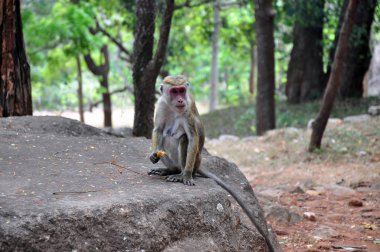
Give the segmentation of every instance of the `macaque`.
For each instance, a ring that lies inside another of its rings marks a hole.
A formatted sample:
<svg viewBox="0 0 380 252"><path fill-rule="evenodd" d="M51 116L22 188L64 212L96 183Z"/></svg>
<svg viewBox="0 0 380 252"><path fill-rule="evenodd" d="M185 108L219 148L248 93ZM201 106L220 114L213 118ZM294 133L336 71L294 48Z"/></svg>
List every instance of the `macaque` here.
<svg viewBox="0 0 380 252"><path fill-rule="evenodd" d="M154 175L166 176L166 180L170 182L180 182L186 185L193 186L195 182L193 178L196 173L212 179L233 196L246 213L256 228L265 239L270 251L274 251L267 234L261 227L240 196L235 193L228 185L211 172L200 169L201 159L201 152L203 148L205 139L204 127L202 123L194 100L189 92L189 83L184 76L179 75L177 76L167 76L160 87L161 95L158 101L156 111L152 136L152 147L153 151L149 157L152 163L157 163L160 159L166 168L159 168L151 169L147 174Z"/></svg>
<svg viewBox="0 0 380 252"><path fill-rule="evenodd" d="M148 174L155 174L163 176L167 176L167 181L176 182L181 182L187 185L194 185L193 176L198 170L201 162L201 151L203 147L205 138L203 125L200 120L199 114L194 101L188 91L189 84L187 80L184 76L167 76L164 80L160 88L161 96L158 101L157 106L152 137L152 144L153 152L150 156L150 159L154 164L161 160L167 168L152 169ZM166 154L159 158L156 153L162 149Z"/></svg>

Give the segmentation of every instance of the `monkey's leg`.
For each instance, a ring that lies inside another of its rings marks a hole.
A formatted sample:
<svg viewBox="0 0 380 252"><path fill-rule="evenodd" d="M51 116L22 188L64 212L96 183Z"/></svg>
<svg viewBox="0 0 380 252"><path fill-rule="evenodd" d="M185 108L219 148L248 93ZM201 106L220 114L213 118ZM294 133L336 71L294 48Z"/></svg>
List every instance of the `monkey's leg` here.
<svg viewBox="0 0 380 252"><path fill-rule="evenodd" d="M180 169L176 166L174 162L169 156L165 155L166 156L162 156L160 159L164 164L167 167L165 168L160 168L152 169L147 173L150 175L156 175L165 176L169 175L176 174L180 173Z"/></svg>
<svg viewBox="0 0 380 252"><path fill-rule="evenodd" d="M188 143L188 139L186 135L184 135L180 138L179 143L179 159L181 163L181 172L180 174L172 175L168 176L166 180L170 182L181 182L185 184L186 185L195 185L193 181L192 174L192 172L186 172L184 168L186 165Z"/></svg>

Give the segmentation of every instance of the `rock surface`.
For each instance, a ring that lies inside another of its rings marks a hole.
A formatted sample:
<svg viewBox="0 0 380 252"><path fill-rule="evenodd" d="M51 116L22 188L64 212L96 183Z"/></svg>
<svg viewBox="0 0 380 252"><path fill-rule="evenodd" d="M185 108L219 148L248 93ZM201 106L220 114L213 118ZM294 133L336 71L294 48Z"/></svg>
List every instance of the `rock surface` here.
<svg viewBox="0 0 380 252"><path fill-rule="evenodd" d="M359 115L355 115L346 117L342 120L344 120L344 122L355 123L360 122L364 122L370 120L370 116L366 114L363 114Z"/></svg>
<svg viewBox="0 0 380 252"><path fill-rule="evenodd" d="M288 224L294 224L299 222L302 220L302 216L301 216L297 213L288 209L288 208L283 206L279 204L272 204L270 205L266 205L264 206L265 210L265 214L267 218L275 219L277 221Z"/></svg>
<svg viewBox="0 0 380 252"><path fill-rule="evenodd" d="M368 114L372 116L376 116L380 115L380 106L370 106L368 110Z"/></svg>
<svg viewBox="0 0 380 252"><path fill-rule="evenodd" d="M150 142L142 138L120 138L112 136L100 130L72 120L55 117L14 117L0 119L0 251L196 251L266 251L265 242L232 198L214 182L208 179L199 177L195 178L196 186L190 187L177 183L168 183L159 177L146 175L148 169L154 167L147 159ZM248 182L236 166L223 159L204 154L202 166L216 172L232 187L239 192L255 214L261 224L265 226L263 214ZM271 241L277 252L281 250L273 232L270 228Z"/></svg>
<svg viewBox="0 0 380 252"><path fill-rule="evenodd" d="M321 225L315 229L312 233L313 236L317 239L327 240L333 238L339 237L339 233L334 229L331 227L325 225Z"/></svg>

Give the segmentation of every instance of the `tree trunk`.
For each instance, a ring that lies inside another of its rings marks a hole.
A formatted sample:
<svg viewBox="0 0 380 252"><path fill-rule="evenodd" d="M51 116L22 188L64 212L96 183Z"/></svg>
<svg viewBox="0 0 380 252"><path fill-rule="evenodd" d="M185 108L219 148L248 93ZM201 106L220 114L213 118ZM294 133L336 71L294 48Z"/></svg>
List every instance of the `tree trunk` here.
<svg viewBox="0 0 380 252"><path fill-rule="evenodd" d="M210 105L209 110L212 111L216 110L218 105L218 67L219 45L219 33L221 24L220 21L220 5L219 0L215 0L214 5L214 28L212 36L212 52L211 79L210 100Z"/></svg>
<svg viewBox="0 0 380 252"><path fill-rule="evenodd" d="M0 117L32 115L32 102L31 91L30 68L27 59L23 37L21 16L20 11L20 0L0 0L0 47L1 51L0 64L0 70L1 74L0 83Z"/></svg>
<svg viewBox="0 0 380 252"><path fill-rule="evenodd" d="M323 135L325 129L334 103L335 98L339 88L342 81L342 72L344 68L344 62L346 54L348 49L349 39L352 29L359 0L350 0L340 34L336 52L335 55L331 73L328 81L323 100L319 113L312 125L312 133L310 142L309 147L309 151L313 151L317 148L320 149Z"/></svg>
<svg viewBox="0 0 380 252"><path fill-rule="evenodd" d="M110 68L109 59L108 47L109 46L105 45L101 48L101 54L104 60L103 64L96 65L90 54L85 55L84 58L89 69L93 74L99 76L100 78L100 82L102 89L103 87L102 96L103 100L104 122L104 126L107 127L112 127L112 106L111 99L109 91L108 77Z"/></svg>
<svg viewBox="0 0 380 252"><path fill-rule="evenodd" d="M311 1L296 0L296 7L297 13L293 33L293 46L287 74L286 94L289 103L300 103L320 98L322 95L325 86L323 70L323 50L322 46L323 36L323 20L324 16L323 12L325 0L309 0Z"/></svg>
<svg viewBox="0 0 380 252"><path fill-rule="evenodd" d="M153 121L155 98L155 84L164 60L171 26L172 17L174 9L174 0L166 0L166 9L162 17L159 40L155 54L153 58L154 36L157 9L155 0L138 0L136 3L136 25L133 55L133 79L135 102L135 112L133 130L134 136L144 136L150 139L153 128Z"/></svg>
<svg viewBox="0 0 380 252"><path fill-rule="evenodd" d="M257 49L255 45L251 44L251 51L250 64L249 81L249 90L250 96L252 96L254 95L255 83L255 72L257 61Z"/></svg>
<svg viewBox="0 0 380 252"><path fill-rule="evenodd" d="M101 86L107 91L102 93L103 102L104 120L104 126L107 127L112 127L112 103L110 94L109 90L108 75L108 71L106 74L102 76L101 85Z"/></svg>
<svg viewBox="0 0 380 252"><path fill-rule="evenodd" d="M267 130L275 128L275 103L274 99L275 89L274 54L274 39L273 35L274 29L274 12L272 8L272 1L264 0L254 0L257 39L258 75L257 87L256 110L256 127L257 135L263 135Z"/></svg>
<svg viewBox="0 0 380 252"><path fill-rule="evenodd" d="M339 90L339 98L345 99L346 98L360 98L363 94L363 81L365 74L369 67L371 56L369 45L371 27L374 17L374 13L377 1L375 0L360 0L357 9L355 16L355 23L351 34L349 40L348 50L351 54L346 55L343 65L343 70L341 74L342 85ZM342 6L341 16L337 30L342 26L343 18L347 8L348 0L345 0ZM335 52L338 39L339 39L339 32L336 32L337 35L335 39L334 45L330 53L330 66L331 66Z"/></svg>
<svg viewBox="0 0 380 252"><path fill-rule="evenodd" d="M81 64L79 55L76 56L77 70L78 89L77 91L78 95L78 101L80 120L83 124L84 122L84 118L83 99L83 88L82 75Z"/></svg>

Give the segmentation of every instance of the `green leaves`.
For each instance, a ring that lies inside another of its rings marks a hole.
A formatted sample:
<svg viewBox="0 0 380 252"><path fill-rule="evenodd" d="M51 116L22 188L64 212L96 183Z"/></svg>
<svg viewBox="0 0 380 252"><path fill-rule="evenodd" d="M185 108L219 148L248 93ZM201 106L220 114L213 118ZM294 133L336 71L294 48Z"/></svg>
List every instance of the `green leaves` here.
<svg viewBox="0 0 380 252"><path fill-rule="evenodd" d="M60 86L76 81L76 71L75 56L91 53L95 61L99 60L98 53L100 48L104 43L109 45L111 61L110 83L112 89L132 80L130 65L119 59L119 55L126 56L117 49L109 39L100 34L91 34L88 28L95 28L96 19L104 29L119 41L131 52L134 38L133 33L136 22L134 0L96 0L80 1L77 5L68 0L30 0L23 3L22 13L24 34L29 60L32 66L33 93L42 94L41 89L51 85ZM211 38L213 30L213 3L203 3L199 0L189 1L200 6L189 8L184 7L175 11L164 68L171 74L185 74L190 78L192 91L199 100L208 99L211 63ZM221 11L221 25L219 44L219 94L221 104L234 105L245 102L248 98L248 83L252 48L256 43L256 35L253 3L249 1L239 5L223 5ZM274 4L275 18L275 36L276 82L279 86L286 82L286 74L293 38L293 26L295 21L309 15L319 15L323 13L315 13L312 2L293 0L275 0ZM325 0L324 13L324 61L328 62L329 47L334 42L342 0ZM375 21L373 26L374 36L379 37L380 25ZM302 14L296 8L296 2L302 2L305 10ZM95 96L101 94L93 87L86 96ZM158 4L160 16L165 5L163 1L159 0ZM375 20L380 20L380 7L376 8ZM185 4L186 0L177 0L176 5ZM358 28L355 32L360 35L362 31ZM306 25L308 20L301 21ZM86 70L84 66L83 70L86 75ZM75 93L75 88L70 89Z"/></svg>
<svg viewBox="0 0 380 252"><path fill-rule="evenodd" d="M101 36L94 36L89 32L89 28L95 26L95 7L84 1L79 4L73 4L67 0L61 0L53 2L49 1L40 0L33 3L26 4L22 10L24 36L31 69L34 101L38 101L51 108L55 107L57 108L62 104L76 104L76 90L71 87L69 92L63 90L70 83L76 80L76 71L75 56L99 48L103 39Z"/></svg>

